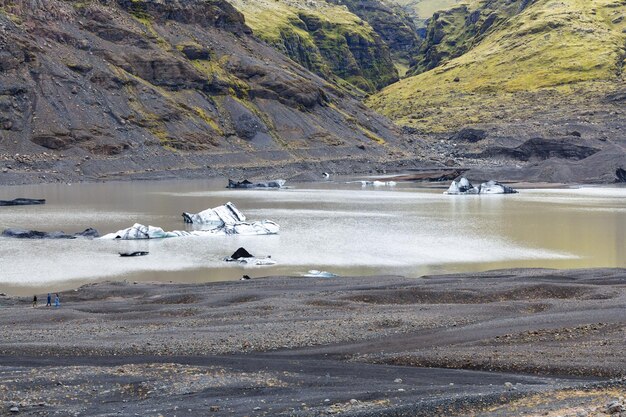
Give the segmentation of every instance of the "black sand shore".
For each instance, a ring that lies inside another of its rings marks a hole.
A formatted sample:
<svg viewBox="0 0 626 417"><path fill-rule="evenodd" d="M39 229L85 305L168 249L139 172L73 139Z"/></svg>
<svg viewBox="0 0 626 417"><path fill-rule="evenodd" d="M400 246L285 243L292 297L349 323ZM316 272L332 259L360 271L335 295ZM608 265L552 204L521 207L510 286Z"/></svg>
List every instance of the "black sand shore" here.
<svg viewBox="0 0 626 417"><path fill-rule="evenodd" d="M62 308L30 307L30 299L14 297L0 297L0 415L207 415L387 415L391 416L468 415L495 416L520 415L606 415L606 404L626 394L626 270L607 269L567 271L541 270L513 270L412 279L397 277L306 278L276 277L196 285L111 282L89 285L61 294Z"/></svg>

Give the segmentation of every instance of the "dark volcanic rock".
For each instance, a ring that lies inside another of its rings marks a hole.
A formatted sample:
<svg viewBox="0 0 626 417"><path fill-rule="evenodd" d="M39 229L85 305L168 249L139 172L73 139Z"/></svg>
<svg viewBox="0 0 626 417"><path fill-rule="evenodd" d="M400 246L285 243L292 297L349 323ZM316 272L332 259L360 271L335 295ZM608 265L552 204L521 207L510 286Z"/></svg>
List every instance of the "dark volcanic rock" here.
<svg viewBox="0 0 626 417"><path fill-rule="evenodd" d="M252 36L241 14L224 0L131 0L76 2L57 0L30 2L20 0L4 5L0 18L0 156L45 154L45 162L37 166L24 164L0 177L1 181L12 182L26 171L31 173L29 181L70 181L140 175L154 171L171 171L183 167L187 170L249 168L299 163L313 157L317 161L358 159L364 156L352 156L355 145L367 143L367 159L373 161L385 161L405 151L395 127L351 97ZM361 60L374 68L382 62L375 54L378 46L348 35L342 42ZM86 156L93 159L80 165Z"/></svg>
<svg viewBox="0 0 626 417"><path fill-rule="evenodd" d="M231 256L232 259L247 258L251 258L255 256L251 254L245 249L246 248L241 247L237 249Z"/></svg>
<svg viewBox="0 0 626 417"><path fill-rule="evenodd" d="M412 19L400 6L390 2L385 2L377 0L331 0L331 2L346 6L350 11L369 23L375 31L379 34L391 51L392 56L401 61L410 62L417 53L421 42L415 24Z"/></svg>
<svg viewBox="0 0 626 417"><path fill-rule="evenodd" d="M515 159L522 161L539 160L543 160L551 158L556 158L578 160L584 159L600 151L599 149L582 145L577 145L565 140L549 140L541 138L534 138L525 142L521 145L515 148L493 147L486 150L482 153L481 157L505 157Z"/></svg>
<svg viewBox="0 0 626 417"><path fill-rule="evenodd" d="M1 236L6 237L24 239L74 239L78 237L94 238L99 237L99 233L94 228L89 228L81 232L73 234L67 234L61 231L46 232L31 230L9 228L4 230Z"/></svg>
<svg viewBox="0 0 626 417"><path fill-rule="evenodd" d="M615 174L616 180L614 181L619 182L626 182L626 170L625 170L622 168L617 168Z"/></svg>
<svg viewBox="0 0 626 417"><path fill-rule="evenodd" d="M44 199L17 198L16 199L10 200L0 200L0 206L11 206L32 205L40 205L45 204L46 200Z"/></svg>
<svg viewBox="0 0 626 417"><path fill-rule="evenodd" d="M488 134L484 130L469 128L464 128L449 138L455 142L470 142L472 143L480 141L486 138Z"/></svg>
<svg viewBox="0 0 626 417"><path fill-rule="evenodd" d="M258 182L254 183L249 181L245 179L237 182L230 179L227 188L234 189L241 189L264 188L280 188L284 185L285 181L283 180L278 180L263 182Z"/></svg>

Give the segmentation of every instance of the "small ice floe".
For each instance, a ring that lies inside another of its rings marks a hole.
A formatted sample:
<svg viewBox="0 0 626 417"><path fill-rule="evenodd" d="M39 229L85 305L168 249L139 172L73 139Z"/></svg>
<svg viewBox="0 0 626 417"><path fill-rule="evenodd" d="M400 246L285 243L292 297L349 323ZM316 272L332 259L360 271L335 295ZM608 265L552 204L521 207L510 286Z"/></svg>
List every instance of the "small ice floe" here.
<svg viewBox="0 0 626 417"><path fill-rule="evenodd" d="M316 277L329 278L335 277L339 276L335 274L327 271L314 270L310 270L305 274L302 276L307 277Z"/></svg>
<svg viewBox="0 0 626 417"><path fill-rule="evenodd" d="M267 188L273 188L278 189L283 187L287 180L279 179L273 180L265 182L258 182L254 183L246 179L242 181L234 181L230 179L227 188L234 189L253 189L258 188L262 189Z"/></svg>
<svg viewBox="0 0 626 417"><path fill-rule="evenodd" d="M362 187L366 187L370 186L377 187L387 186L392 187L397 185L398 184L394 181L380 181L377 180L373 181L358 181L360 182Z"/></svg>
<svg viewBox="0 0 626 417"><path fill-rule="evenodd" d="M443 194L454 195L466 195L489 194L512 194L519 192L511 187L510 187L493 180L483 183L477 187L474 187L467 178L463 177L458 181L453 181L448 190Z"/></svg>
<svg viewBox="0 0 626 417"><path fill-rule="evenodd" d="M224 258L224 261L229 262L237 262L241 264L259 266L275 265L276 261L272 259L270 255L264 258L258 258L251 254L245 249L241 246L238 250L229 257Z"/></svg>

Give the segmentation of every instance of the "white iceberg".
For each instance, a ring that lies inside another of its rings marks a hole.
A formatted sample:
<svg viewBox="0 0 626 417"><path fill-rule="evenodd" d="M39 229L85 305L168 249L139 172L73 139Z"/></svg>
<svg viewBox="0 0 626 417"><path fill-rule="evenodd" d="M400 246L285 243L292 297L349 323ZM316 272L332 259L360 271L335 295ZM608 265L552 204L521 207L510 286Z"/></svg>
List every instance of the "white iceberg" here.
<svg viewBox="0 0 626 417"><path fill-rule="evenodd" d="M454 195L466 195L489 194L512 194L519 192L511 187L510 187L493 180L483 183L479 187L474 187L464 176L458 181L453 181L448 190L443 194Z"/></svg>
<svg viewBox="0 0 626 417"><path fill-rule="evenodd" d="M459 181L453 181L449 188L445 193L450 195L465 194L480 194L480 189L476 188L463 176Z"/></svg>
<svg viewBox="0 0 626 417"><path fill-rule="evenodd" d="M500 183L493 180L481 184L480 189L480 194L512 194L519 192L511 187L510 187Z"/></svg>
<svg viewBox="0 0 626 417"><path fill-rule="evenodd" d="M227 202L226 204L194 214L184 212L182 215L185 223L198 224L217 227L223 227L224 225L233 224L246 221L245 215L234 206L231 202Z"/></svg>
<svg viewBox="0 0 626 417"><path fill-rule="evenodd" d="M184 222L202 225L203 229L187 231L183 230L165 231L161 228L153 226L147 226L137 223L126 229L104 235L100 239L116 239L125 240L166 238L186 236L235 235L242 235L246 236L279 234L279 225L269 220L246 222L246 218L230 201L227 204L203 211L197 214L183 213Z"/></svg>
<svg viewBox="0 0 626 417"><path fill-rule="evenodd" d="M377 187L387 186L392 187L397 185L398 184L394 181L381 181L377 180L373 181L357 181L360 182L362 187L372 186Z"/></svg>
<svg viewBox="0 0 626 417"><path fill-rule="evenodd" d="M214 236L237 235L251 236L256 235L267 235L278 234L279 230L279 226L275 222L268 220L253 222L242 222L208 230L200 230L186 231L182 230L166 231L158 227L136 223L131 227L104 235L99 239L114 239L125 240L148 239L154 239L187 236Z"/></svg>

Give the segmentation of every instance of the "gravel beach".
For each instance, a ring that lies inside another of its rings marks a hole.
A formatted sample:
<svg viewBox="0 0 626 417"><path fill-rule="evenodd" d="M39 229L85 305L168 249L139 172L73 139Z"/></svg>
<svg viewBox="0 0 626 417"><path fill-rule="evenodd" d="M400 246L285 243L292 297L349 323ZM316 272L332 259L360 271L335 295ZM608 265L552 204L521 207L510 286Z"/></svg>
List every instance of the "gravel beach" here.
<svg viewBox="0 0 626 417"><path fill-rule="evenodd" d="M410 278L393 276L325 278L271 277L243 281L200 284L162 284L119 282L96 283L61 293L62 308L32 307L28 298L0 296L0 415L306 415L469 415L492 416L517 415L609 415L610 401L624 402L626 367L626 270L505 270L482 273Z"/></svg>

